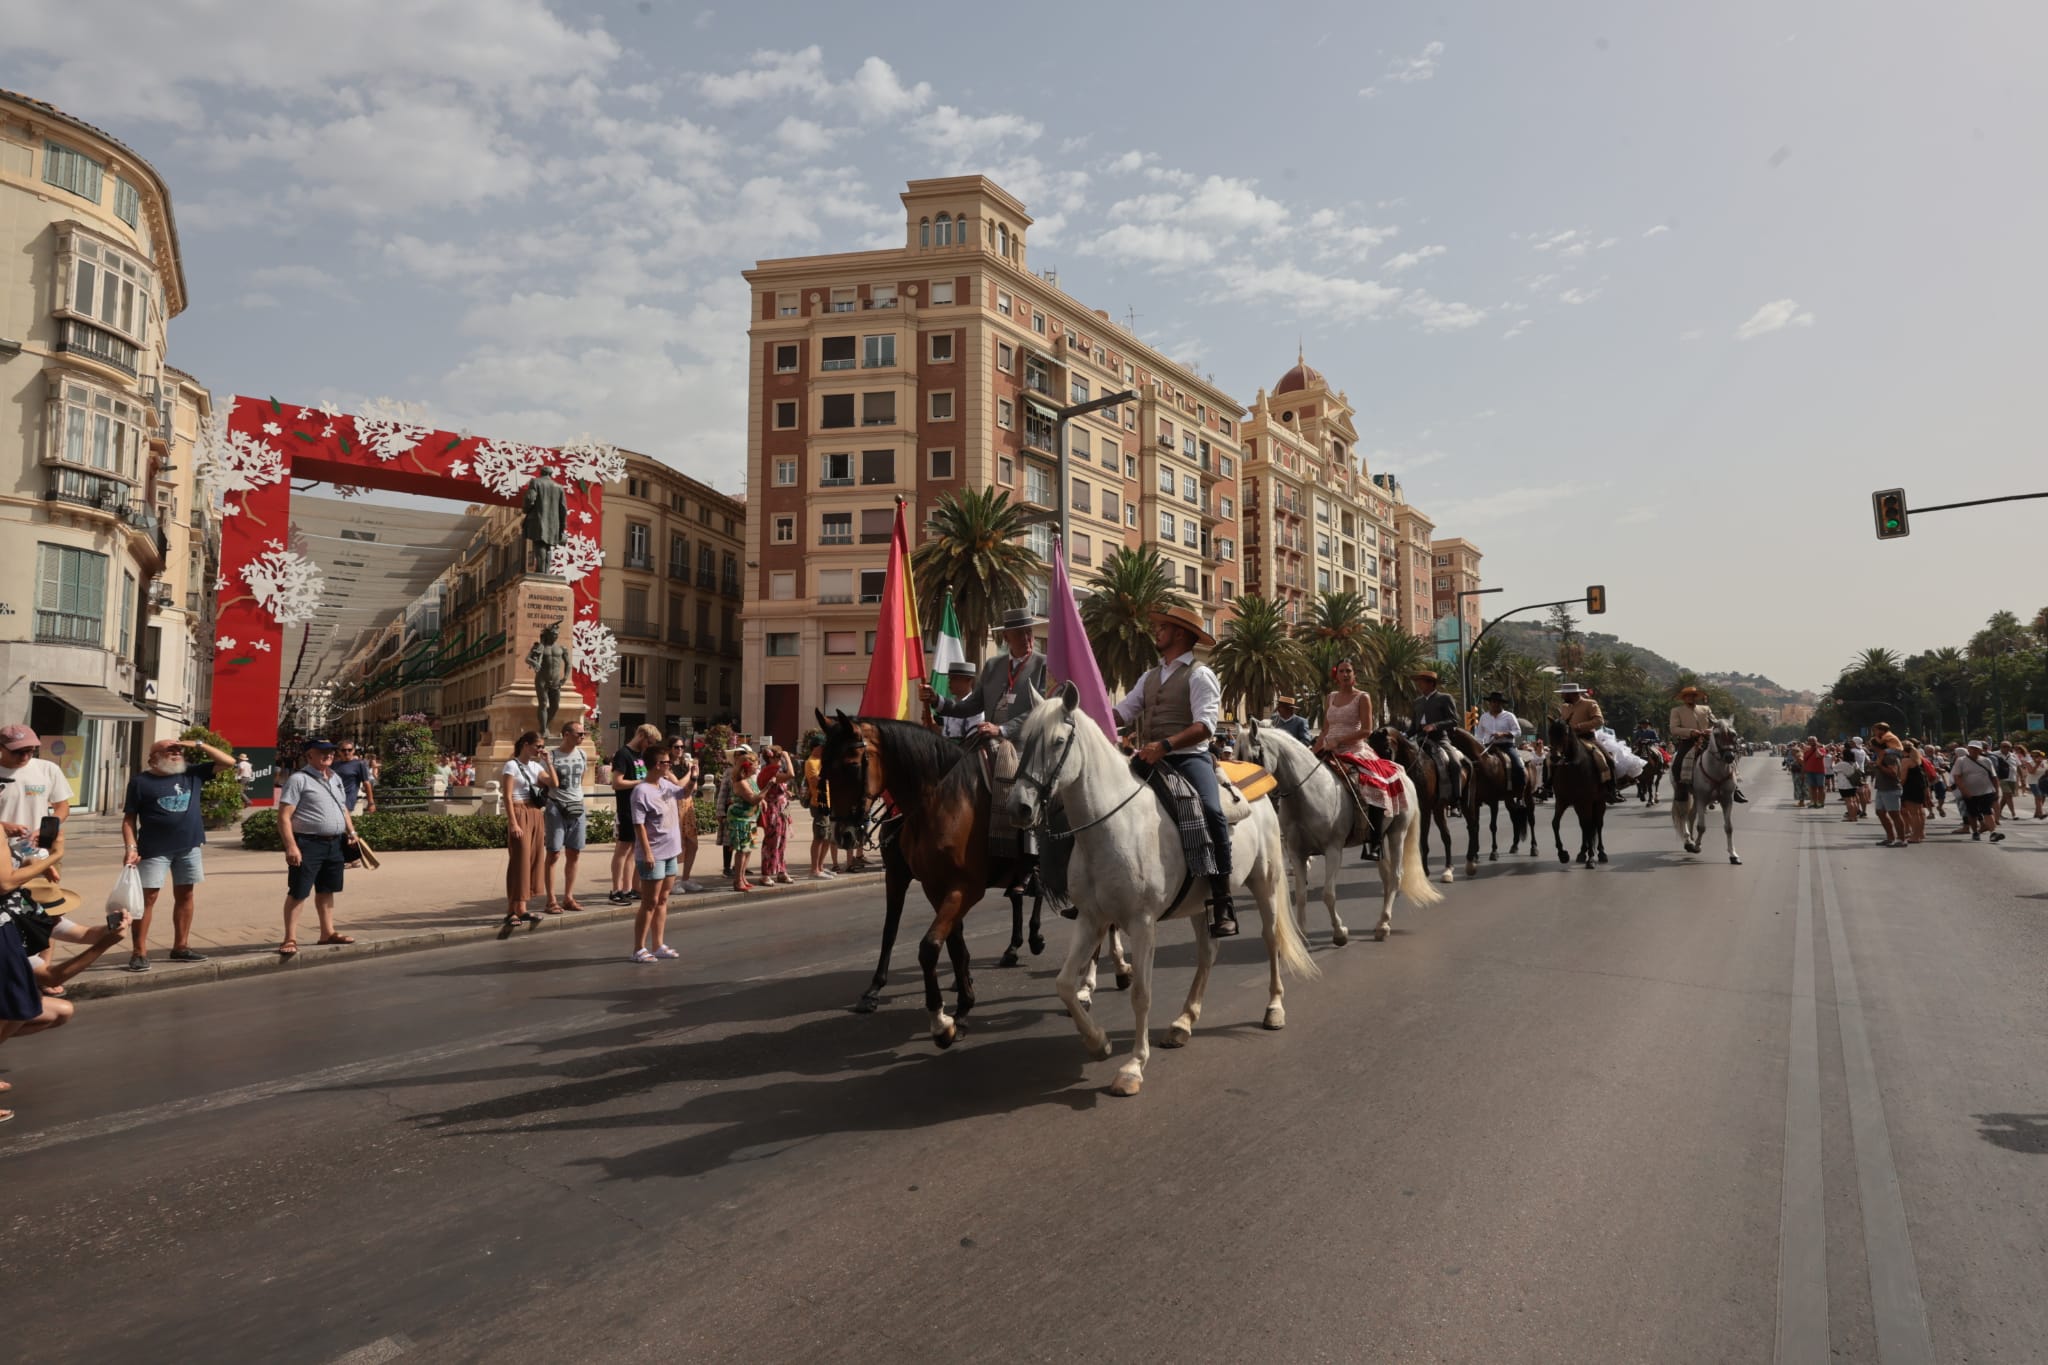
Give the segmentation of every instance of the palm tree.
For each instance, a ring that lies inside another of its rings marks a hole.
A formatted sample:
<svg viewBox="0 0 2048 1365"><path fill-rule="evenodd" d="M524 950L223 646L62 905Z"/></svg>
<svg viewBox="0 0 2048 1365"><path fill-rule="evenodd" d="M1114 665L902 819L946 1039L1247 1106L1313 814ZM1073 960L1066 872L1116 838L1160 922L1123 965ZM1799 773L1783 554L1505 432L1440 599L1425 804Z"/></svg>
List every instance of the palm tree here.
<svg viewBox="0 0 2048 1365"><path fill-rule="evenodd" d="M1863 651L1851 666L1850 672L1896 672L1900 664L1899 656L1893 651L1886 648L1868 648Z"/></svg>
<svg viewBox="0 0 2048 1365"><path fill-rule="evenodd" d="M1396 622L1377 622L1368 627L1359 669L1361 688L1376 696L1379 720L1384 723L1390 720L1396 710L1405 715L1413 693L1412 679L1416 670L1436 667L1433 644L1417 637Z"/></svg>
<svg viewBox="0 0 2048 1365"><path fill-rule="evenodd" d="M1306 649L1291 631L1280 605L1271 598L1245 593L1231 603L1234 618L1213 650L1211 664L1218 677L1226 707L1242 714L1266 715L1276 694L1298 688L1313 668Z"/></svg>
<svg viewBox="0 0 2048 1365"><path fill-rule="evenodd" d="M1510 698L1512 710L1525 722L1536 725L1547 715L1554 685L1553 675L1539 659L1516 653L1506 661L1494 683Z"/></svg>
<svg viewBox="0 0 2048 1365"><path fill-rule="evenodd" d="M1090 593L1080 606L1080 616L1108 688L1127 692L1159 658L1152 636L1152 617L1169 606L1190 606L1173 571L1153 545L1147 544L1137 549L1120 548L1109 554L1090 583Z"/></svg>
<svg viewBox="0 0 2048 1365"><path fill-rule="evenodd" d="M1028 544L1019 509L1010 503L1008 492L996 489L968 489L939 497L926 523L934 534L914 549L911 556L921 622L933 627L942 619L944 598L950 589L967 651L977 656L1003 612L1023 605L1029 583L1047 570L1044 561Z"/></svg>
<svg viewBox="0 0 2048 1365"><path fill-rule="evenodd" d="M1296 636L1303 644L1316 679L1326 679L1336 663L1344 660L1359 661L1370 621L1361 596L1354 592L1325 592L1315 595L1305 619L1296 627ZM1305 689L1301 699L1302 709L1312 721L1320 719L1322 692L1320 683Z"/></svg>

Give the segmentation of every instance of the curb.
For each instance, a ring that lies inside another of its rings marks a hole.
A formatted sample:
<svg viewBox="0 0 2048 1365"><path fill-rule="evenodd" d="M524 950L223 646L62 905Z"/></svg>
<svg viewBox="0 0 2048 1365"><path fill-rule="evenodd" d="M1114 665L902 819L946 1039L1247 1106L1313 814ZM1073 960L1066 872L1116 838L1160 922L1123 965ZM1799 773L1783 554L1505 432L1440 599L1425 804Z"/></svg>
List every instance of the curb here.
<svg viewBox="0 0 2048 1365"><path fill-rule="evenodd" d="M501 931L499 922L428 931L342 945L303 945L293 961L281 962L273 952L243 953L198 964L154 967L147 973L130 973L119 969L85 972L68 984L67 998L75 1000L114 998L269 974L276 974L496 939ZM846 886L881 885L883 873L842 874L829 882L806 881L777 889L766 898L732 891L697 893L671 902L670 918L742 904L760 905L821 894ZM603 905L579 913L545 917L537 924L513 932L516 938L610 924L633 918L635 907Z"/></svg>

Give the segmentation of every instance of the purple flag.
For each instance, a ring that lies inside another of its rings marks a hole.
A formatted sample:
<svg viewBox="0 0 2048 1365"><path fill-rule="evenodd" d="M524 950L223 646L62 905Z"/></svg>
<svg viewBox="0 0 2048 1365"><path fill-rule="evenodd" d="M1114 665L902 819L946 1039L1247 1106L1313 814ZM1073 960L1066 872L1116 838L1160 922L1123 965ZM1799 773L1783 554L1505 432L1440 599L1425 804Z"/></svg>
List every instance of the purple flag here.
<svg viewBox="0 0 2048 1365"><path fill-rule="evenodd" d="M1065 567L1064 546L1055 538L1049 608L1048 666L1049 684L1055 686L1072 681L1079 695L1079 708L1093 719L1113 743L1117 732L1110 700L1089 641L1082 624Z"/></svg>

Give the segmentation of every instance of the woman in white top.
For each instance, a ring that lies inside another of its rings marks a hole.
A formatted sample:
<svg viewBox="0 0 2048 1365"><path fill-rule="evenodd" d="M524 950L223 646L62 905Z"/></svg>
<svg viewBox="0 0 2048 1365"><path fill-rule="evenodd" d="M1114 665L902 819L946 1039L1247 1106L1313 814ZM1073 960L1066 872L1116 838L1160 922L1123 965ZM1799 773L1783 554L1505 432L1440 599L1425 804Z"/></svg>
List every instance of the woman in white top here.
<svg viewBox="0 0 2048 1365"><path fill-rule="evenodd" d="M507 934L516 923L536 921L538 917L528 912L527 904L534 896L543 894L546 839L543 807L549 789L559 785L551 760L537 731L528 730L517 738L512 758L503 767L501 785L508 823L507 914L502 928Z"/></svg>
<svg viewBox="0 0 2048 1365"><path fill-rule="evenodd" d="M1860 816L1859 788L1862 776L1861 752L1852 746L1845 746L1833 769L1833 776L1844 807L1843 820L1854 821Z"/></svg>
<svg viewBox="0 0 2048 1365"><path fill-rule="evenodd" d="M1355 690L1355 665L1349 660L1341 660L1331 669L1334 690L1325 697L1321 729L1314 747L1319 756L1346 753L1361 757L1368 756L1367 738L1374 729L1374 710L1371 696Z"/></svg>

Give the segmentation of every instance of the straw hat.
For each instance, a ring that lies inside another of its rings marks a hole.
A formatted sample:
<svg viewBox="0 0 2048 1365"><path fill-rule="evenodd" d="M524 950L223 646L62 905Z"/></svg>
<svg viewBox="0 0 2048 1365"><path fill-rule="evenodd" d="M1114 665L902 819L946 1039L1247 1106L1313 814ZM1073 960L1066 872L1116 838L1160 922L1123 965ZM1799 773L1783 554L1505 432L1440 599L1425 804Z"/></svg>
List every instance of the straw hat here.
<svg viewBox="0 0 2048 1365"><path fill-rule="evenodd" d="M1276 697L1276 707L1281 706L1293 707L1298 705L1297 699L1290 695L1281 695Z"/></svg>
<svg viewBox="0 0 2048 1365"><path fill-rule="evenodd" d="M1163 621L1179 625L1194 635L1198 644L1204 646L1214 646L1215 638L1204 626L1191 607L1173 606L1154 612L1151 619L1154 626Z"/></svg>
<svg viewBox="0 0 2048 1365"><path fill-rule="evenodd" d="M1418 680L1427 679L1434 682L1441 682L1440 676L1435 670L1425 668L1416 670L1410 674L1411 680Z"/></svg>
<svg viewBox="0 0 2048 1365"><path fill-rule="evenodd" d="M1677 697L1682 702L1697 702L1706 700L1707 694L1699 687L1692 685L1688 685L1678 690Z"/></svg>

